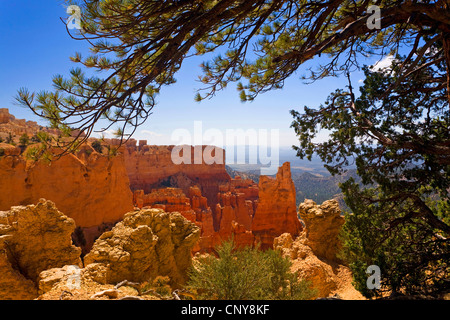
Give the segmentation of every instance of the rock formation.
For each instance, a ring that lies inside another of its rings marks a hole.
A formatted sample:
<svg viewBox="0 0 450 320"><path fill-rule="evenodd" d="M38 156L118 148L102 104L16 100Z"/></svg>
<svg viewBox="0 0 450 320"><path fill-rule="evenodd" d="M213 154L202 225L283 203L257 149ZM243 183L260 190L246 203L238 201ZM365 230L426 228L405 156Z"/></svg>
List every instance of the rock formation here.
<svg viewBox="0 0 450 320"><path fill-rule="evenodd" d="M335 200L330 200L326 201L321 205L317 205L314 201L306 199L305 202L299 205L299 215L304 222L306 227L306 244L313 250L314 254L332 261L340 261L336 256L341 247L341 244L338 237L341 228L345 221L343 216L341 216L341 211L339 207L339 203Z"/></svg>
<svg viewBox="0 0 450 320"><path fill-rule="evenodd" d="M8 257L9 250L6 241L12 236L2 235L0 238L0 300L29 300L34 299L37 295L37 289L33 281L24 277L19 271L13 268L13 264Z"/></svg>
<svg viewBox="0 0 450 320"><path fill-rule="evenodd" d="M275 179L268 176L261 176L259 182L259 198L258 205L252 223L252 232L256 235L256 240L261 242L262 248L272 247L274 238L284 233L289 233L295 238L303 228L297 216L296 203L296 193L294 184L291 178L290 163L286 162L279 169Z"/></svg>
<svg viewBox="0 0 450 320"><path fill-rule="evenodd" d="M181 188L186 195L191 186L198 186L203 194L208 200L209 207L213 207L217 202L218 186L231 180L225 169L224 161L220 163L207 164L203 158L197 159L201 154L221 154L222 159L225 159L224 150L219 148L214 148L209 152L210 146L185 146L186 152L186 159L185 163L174 163L172 156L175 146L149 146L145 140L140 142L138 147L136 140L131 139L124 148L126 170L129 177L131 191L142 190L147 194L154 189L165 187L170 187ZM108 141L113 145L119 142L112 139ZM184 157L180 149L179 154Z"/></svg>
<svg viewBox="0 0 450 320"><path fill-rule="evenodd" d="M88 247L93 242L94 238L99 235L98 226L107 223L114 223L121 219L125 213L133 209L132 196L129 186L128 176L125 170L123 154L112 157L96 153L89 145L84 145L77 155L67 154L49 163L42 160L36 161L26 160L21 156L13 154L0 157L0 210L6 210L15 205L26 205L35 203L41 198L49 199L55 203L58 208L68 216L74 219L77 225L84 229L84 237ZM54 154L60 152L55 149Z"/></svg>
<svg viewBox="0 0 450 320"><path fill-rule="evenodd" d="M238 177L234 179L228 178L224 181L220 179L214 182L210 176L207 190L218 190L213 202L203 195L200 182L192 186L198 179L193 175L187 184L177 184L180 188L169 188L161 186L161 181L167 181L167 177L161 175L158 183L159 187L146 194L144 190L135 190L134 195L134 204L140 208L144 207L159 208L169 212L179 212L189 220L196 223L201 229L201 239L193 251L211 251L223 241L232 237L238 246L253 246L256 242L260 242L263 249L272 247L273 239L285 232L289 232L294 236L298 235L302 228L296 213L295 187L291 179L290 164L286 162L279 170L276 178L261 176L259 186L249 179L242 179ZM177 167L177 165L166 163L166 171L171 172L170 166ZM148 165L160 166L153 159ZM227 174L222 167L219 178ZM149 146L145 144L142 150L149 150ZM205 171L209 166L204 164Z"/></svg>
<svg viewBox="0 0 450 320"><path fill-rule="evenodd" d="M316 298L325 298L337 294L341 299L356 300L364 299L362 295L351 285L352 277L350 269L342 264L335 256L341 245L338 235L344 222L344 218L340 215L341 211L336 200L325 201L322 205L318 205L311 200L305 200L305 202L299 205L299 213L305 224L305 228L295 239L291 234L286 233L274 239L274 249L281 251L283 255L291 259L292 263L291 271L298 272L300 278L311 282L312 286L317 290Z"/></svg>
<svg viewBox="0 0 450 320"><path fill-rule="evenodd" d="M35 298L37 291L35 285L41 272L48 269L68 265L81 265L80 254L82 250L72 245L71 235L75 228L74 220L69 218L59 211L51 201L41 200L35 205L13 207L8 211L0 211L0 271L0 299L28 299Z"/></svg>
<svg viewBox="0 0 450 320"><path fill-rule="evenodd" d="M188 221L179 213L166 213L159 209L146 209L127 213L122 221L117 224L112 230L104 233L95 243L89 254L85 256L84 262L87 267L92 264L102 264L106 270L106 283L117 283L124 280L139 282L143 282L160 275L170 277L172 285L177 286L183 284L186 279L186 273L191 264L191 249L199 239L200 231L196 225Z"/></svg>
<svg viewBox="0 0 450 320"><path fill-rule="evenodd" d="M7 108L0 108L0 136L4 141L10 134L16 142L21 135L26 134L30 137L41 131L45 132L52 135L59 135L60 131L56 129L46 128L48 127L38 125L38 123L34 121L27 121L23 119L17 119L11 114Z"/></svg>
<svg viewBox="0 0 450 320"><path fill-rule="evenodd" d="M307 244L306 232L302 232L294 241L290 234L284 234L274 240L274 248L281 251L285 257L291 258L292 262L291 272L297 272L300 278L310 282L312 287L317 290L315 298L324 298L336 295L345 300L360 300L365 298L351 285L352 279L351 272L348 267L322 258L315 255L311 249Z"/></svg>

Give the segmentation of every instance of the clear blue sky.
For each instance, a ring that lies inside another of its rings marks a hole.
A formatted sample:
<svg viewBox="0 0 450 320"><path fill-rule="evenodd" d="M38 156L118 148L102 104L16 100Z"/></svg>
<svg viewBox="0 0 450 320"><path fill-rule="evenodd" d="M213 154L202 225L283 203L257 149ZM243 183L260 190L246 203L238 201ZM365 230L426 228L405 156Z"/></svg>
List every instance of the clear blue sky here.
<svg viewBox="0 0 450 320"><path fill-rule="evenodd" d="M194 121L202 121L204 130L214 128L224 131L228 129L280 129L280 146L290 146L297 141L294 133L290 126L292 120L289 109L302 110L304 105L317 106L323 103L328 95L337 88L345 88L346 82L342 79L327 79L306 86L300 79L306 69L299 70L298 74L287 81L284 89L264 94L251 103L241 103L234 85L231 85L211 100L198 103L194 101L195 91L202 86L196 80L201 71L199 67L203 57L186 60L177 77L178 82L170 87L165 87L158 98L159 103L150 119L137 132L136 139L145 138L155 144L168 144L173 130L181 127L193 131ZM52 90L52 77L56 74L68 75L69 69L77 65L68 59L76 52L89 53L87 44L70 38L60 18L67 18L64 1L52 0L0 0L0 108L8 108L15 117L41 121L28 110L13 104L17 90L22 87L26 87L31 91ZM362 72L357 72L351 76L356 84L362 77Z"/></svg>

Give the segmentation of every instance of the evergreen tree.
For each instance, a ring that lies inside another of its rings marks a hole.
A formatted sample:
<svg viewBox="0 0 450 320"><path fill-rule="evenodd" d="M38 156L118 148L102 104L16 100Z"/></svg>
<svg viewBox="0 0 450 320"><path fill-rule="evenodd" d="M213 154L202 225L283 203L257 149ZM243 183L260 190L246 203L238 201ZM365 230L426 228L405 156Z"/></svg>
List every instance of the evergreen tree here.
<svg viewBox="0 0 450 320"><path fill-rule="evenodd" d="M199 299L237 300L264 299L270 300L275 299L285 300L292 299L309 299L316 293L309 286L308 282L299 280L297 275L290 272L291 261L287 258L283 258L280 252L272 250L262 251L257 248L236 248L232 240L223 242L217 249L217 257L211 255L197 258L189 275L190 279L187 287L197 293Z"/></svg>
<svg viewBox="0 0 450 320"><path fill-rule="evenodd" d="M350 83L347 90L336 90L319 109L305 108L305 114L291 111L295 118L293 125L302 144L297 148L299 156L304 157L316 153L326 162L330 172L334 174L344 171L346 166L352 161L356 164L358 175L362 178L363 188L352 178L341 184L346 203L354 213L346 216L343 238L345 245L344 257L349 263L354 275L356 287L364 294L369 297L385 294L423 294L438 295L450 289L450 223L450 159L446 152L450 139L450 115L445 86L434 83L433 78L446 76L445 64L424 67L412 77L405 77L400 71L405 58L397 57L390 69L374 71L365 66L366 78L359 97L355 98ZM368 290L366 269L370 264L381 267L381 289ZM314 139L319 127L331 131L329 141L315 144ZM438 42L424 57L424 62L441 49ZM389 94L385 94L396 82L400 83Z"/></svg>

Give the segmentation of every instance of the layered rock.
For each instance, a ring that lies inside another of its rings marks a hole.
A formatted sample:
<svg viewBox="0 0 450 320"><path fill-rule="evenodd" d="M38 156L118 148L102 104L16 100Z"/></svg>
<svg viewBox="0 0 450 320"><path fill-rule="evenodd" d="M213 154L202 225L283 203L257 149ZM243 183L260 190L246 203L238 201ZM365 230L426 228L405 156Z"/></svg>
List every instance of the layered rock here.
<svg viewBox="0 0 450 320"><path fill-rule="evenodd" d="M95 243L89 254L85 256L84 262L87 267L92 264L100 264L106 269L106 283L115 283L125 280L137 282L146 281L159 275L169 276L174 286L181 285L186 279L186 273L191 264L191 250L198 240L200 235L200 229L194 224L185 219L180 213L166 213L159 209L146 209L127 213L122 221L117 224L112 230L103 234Z"/></svg>
<svg viewBox="0 0 450 320"><path fill-rule="evenodd" d="M262 248L272 247L274 238L279 236L284 233L290 233L294 238L301 232L302 226L297 216L296 203L296 193L294 184L291 177L290 163L286 162L279 169L276 178L265 176L261 176L259 182L259 196L258 205L252 221L252 231L256 238L261 244Z"/></svg>
<svg viewBox="0 0 450 320"><path fill-rule="evenodd" d="M213 207L217 202L217 196L219 185L230 181L231 179L225 169L225 165L224 161L225 157L223 149L207 146L184 146L184 149L178 150L176 146L151 146L144 140L137 146L136 140L130 139L124 148L126 170L128 174L132 191L139 190L143 190L147 195L153 189L165 187L170 187L181 188L185 194L188 194L190 186L198 186L203 194L208 200L209 207ZM223 158L222 162L214 163L206 163L204 156L209 154ZM113 145L120 143L113 139L108 141ZM182 163L176 163L181 159L185 161Z"/></svg>
<svg viewBox="0 0 450 320"><path fill-rule="evenodd" d="M9 155L0 157L0 210L5 210L15 205L26 205L35 203L41 198L49 199L55 203L58 208L68 216L74 219L78 226L87 230L84 236L87 243L91 245L95 237L99 235L97 227L105 223L114 223L121 219L125 213L133 209L133 200L128 178L125 168L123 155L118 155L114 157L98 154L89 145L84 145L77 155L67 154L49 163L42 160L38 161L28 161L18 155ZM54 154L58 154L61 150L53 149Z"/></svg>
<svg viewBox="0 0 450 320"><path fill-rule="evenodd" d="M190 199L185 195L181 189L177 188L166 188L162 189L153 189L150 194L145 194L143 190L138 190L133 193L135 205L139 208L147 207L158 208L162 209L167 212L179 212L188 211L192 210Z"/></svg>
<svg viewBox="0 0 450 320"><path fill-rule="evenodd" d="M52 201L41 200L35 205L13 207L8 211L0 211L0 271L0 299L28 299L35 298L37 293L36 286L40 272L52 268L68 265L81 265L80 255L82 251L72 244L71 235L75 228L74 220L66 216L58 210Z"/></svg>
<svg viewBox="0 0 450 320"><path fill-rule="evenodd" d="M313 250L314 254L332 261L340 261L336 256L341 247L341 244L338 237L341 228L345 221L340 209L339 204L336 200L330 200L326 201L321 205L317 205L314 201L306 199L305 202L299 205L299 214L302 220L304 221L306 230L306 244Z"/></svg>

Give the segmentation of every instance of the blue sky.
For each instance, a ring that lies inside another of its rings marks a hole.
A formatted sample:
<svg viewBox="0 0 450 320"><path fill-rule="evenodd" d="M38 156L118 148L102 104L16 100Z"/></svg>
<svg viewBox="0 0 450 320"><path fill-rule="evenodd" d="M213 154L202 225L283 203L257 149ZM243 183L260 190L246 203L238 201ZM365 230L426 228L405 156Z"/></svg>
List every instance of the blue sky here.
<svg viewBox="0 0 450 320"><path fill-rule="evenodd" d="M148 139L151 144L171 144L170 135L176 129L182 128L193 131L195 121L202 121L204 131L213 128L225 132L226 129L278 129L280 133L280 146L290 146L298 142L290 125L292 120L289 109L302 110L305 105L316 107L323 103L328 95L337 88L344 88L347 82L343 79L331 78L307 85L300 80L306 69L300 69L296 75L287 80L284 89L260 95L256 100L250 103L241 103L234 84L216 95L213 99L198 103L194 101L195 91L203 86L196 80L201 71L199 65L205 58L197 57L185 61L177 77L177 84L164 88L158 98L158 104L149 120L136 132L135 139ZM57 74L67 75L70 69L77 65L68 59L76 52L89 53L87 44L70 38L60 18L67 18L64 1L52 0L16 0L12 1L0 0L0 108L8 108L16 117L43 122L33 115L31 111L13 104L14 98L18 89L24 86L31 91L52 90L52 77ZM355 72L352 76L355 85L362 77L362 72Z"/></svg>

